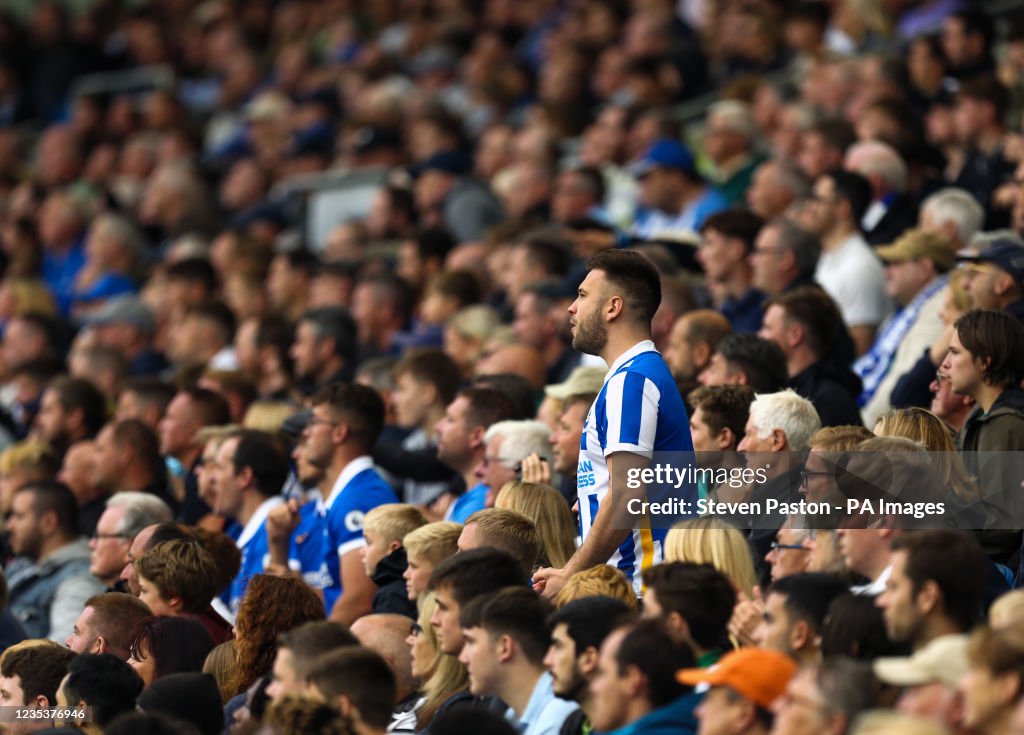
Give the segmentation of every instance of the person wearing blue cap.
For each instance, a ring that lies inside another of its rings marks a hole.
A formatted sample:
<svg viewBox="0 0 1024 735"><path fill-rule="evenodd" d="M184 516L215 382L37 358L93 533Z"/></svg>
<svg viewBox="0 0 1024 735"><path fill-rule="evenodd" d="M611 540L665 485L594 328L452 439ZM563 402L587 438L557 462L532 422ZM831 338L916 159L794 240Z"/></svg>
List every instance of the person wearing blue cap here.
<svg viewBox="0 0 1024 735"><path fill-rule="evenodd" d="M693 156L686 146L676 140L662 139L652 144L640 159L630 167L630 171L639 183L642 209L633 225L632 234L640 239L653 239L657 237L670 237L696 233L709 216L728 207L729 201L715 189L707 185L697 170Z"/></svg>
<svg viewBox="0 0 1024 735"><path fill-rule="evenodd" d="M975 308L1008 312L1024 323L1024 242L1017 238L1005 237L996 240L976 255L958 257L958 261L966 264L967 275L964 286L970 297Z"/></svg>

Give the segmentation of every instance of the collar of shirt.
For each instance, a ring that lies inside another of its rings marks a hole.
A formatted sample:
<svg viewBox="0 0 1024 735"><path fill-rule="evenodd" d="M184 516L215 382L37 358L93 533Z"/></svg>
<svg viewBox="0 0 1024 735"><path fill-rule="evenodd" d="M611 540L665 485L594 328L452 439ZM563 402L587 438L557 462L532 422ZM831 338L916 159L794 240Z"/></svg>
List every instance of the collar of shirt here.
<svg viewBox="0 0 1024 735"><path fill-rule="evenodd" d="M622 367L628 362L643 353L650 351L657 351L654 342L649 339L640 342L630 348L614 361L605 377L605 383Z"/></svg>
<svg viewBox="0 0 1024 735"><path fill-rule="evenodd" d="M270 510L284 502L283 498L278 495L266 499L256 510L244 527L236 542L237 547L240 549L244 548L264 525Z"/></svg>
<svg viewBox="0 0 1024 735"><path fill-rule="evenodd" d="M368 455L364 455L351 460L341 472L335 482L328 498L318 506L318 509L324 513L330 510L336 499L353 478L362 472L373 467L373 459Z"/></svg>

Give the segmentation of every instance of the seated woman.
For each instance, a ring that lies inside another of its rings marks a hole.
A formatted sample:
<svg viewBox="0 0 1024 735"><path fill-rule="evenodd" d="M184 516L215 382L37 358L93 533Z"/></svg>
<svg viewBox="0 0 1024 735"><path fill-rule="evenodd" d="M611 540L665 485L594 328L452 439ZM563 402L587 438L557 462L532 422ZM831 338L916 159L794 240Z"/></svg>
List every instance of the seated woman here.
<svg viewBox="0 0 1024 735"><path fill-rule="evenodd" d="M145 618L135 625L130 635L129 654L128 662L141 677L146 687L159 678L176 673L202 671L205 659L213 648L213 642L203 625L193 617L159 615Z"/></svg>
<svg viewBox="0 0 1024 735"><path fill-rule="evenodd" d="M515 481L504 484L497 496L494 507L519 512L534 522L541 540L542 552L541 566L564 567L575 552L576 529L570 510L563 496L553 487L537 483Z"/></svg>
<svg viewBox="0 0 1024 735"><path fill-rule="evenodd" d="M441 652L435 630L430 622L436 609L436 603L433 592L425 592L420 597L418 621L413 624L407 641L412 652L412 674L420 682L421 700L416 703L414 710L416 721L415 731L419 732L426 731L436 715L459 701L472 701L472 696L469 692L469 681L467 668L455 657Z"/></svg>

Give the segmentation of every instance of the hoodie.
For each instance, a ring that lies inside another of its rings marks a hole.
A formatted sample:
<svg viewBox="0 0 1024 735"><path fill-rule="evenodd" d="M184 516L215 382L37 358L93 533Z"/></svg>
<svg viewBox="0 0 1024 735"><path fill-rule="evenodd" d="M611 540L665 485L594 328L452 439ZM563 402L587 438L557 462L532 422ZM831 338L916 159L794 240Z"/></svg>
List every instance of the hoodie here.
<svg viewBox="0 0 1024 735"><path fill-rule="evenodd" d="M600 735L695 735L697 731L697 723L694 713L695 708L703 698L703 694L689 693L629 724L616 730L604 732Z"/></svg>
<svg viewBox="0 0 1024 735"><path fill-rule="evenodd" d="M409 600L406 585L403 575L408 565L405 547L400 547L379 561L372 576L372 580L379 589L374 595L372 613L395 613L405 615L413 620L417 619L417 609L414 603Z"/></svg>
<svg viewBox="0 0 1024 735"><path fill-rule="evenodd" d="M857 400L862 388L860 378L848 369L842 369L824 360L820 360L790 379L789 384L799 395L809 400L818 412L823 427L834 426L863 425Z"/></svg>

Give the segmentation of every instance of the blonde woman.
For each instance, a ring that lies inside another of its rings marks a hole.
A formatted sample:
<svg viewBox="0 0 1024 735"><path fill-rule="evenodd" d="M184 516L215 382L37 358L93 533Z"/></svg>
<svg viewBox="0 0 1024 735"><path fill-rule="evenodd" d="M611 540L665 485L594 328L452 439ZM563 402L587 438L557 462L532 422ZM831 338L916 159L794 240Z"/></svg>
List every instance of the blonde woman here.
<svg viewBox="0 0 1024 735"><path fill-rule="evenodd" d="M757 581L751 549L746 536L733 526L712 515L678 522L668 533L664 545L665 562L681 561L695 563L707 563L720 571L730 579L738 593L751 596Z"/></svg>
<svg viewBox="0 0 1024 735"><path fill-rule="evenodd" d="M638 608L638 600L632 586L623 573L616 567L606 564L600 564L573 574L555 598L555 605L557 609L575 600L592 596L605 596L623 601L633 609Z"/></svg>
<svg viewBox="0 0 1024 735"><path fill-rule="evenodd" d="M493 333L502 324L499 316L493 308L483 305L474 305L463 308L450 319L444 330L444 350L458 365L463 375L470 376L477 360L482 356L484 346Z"/></svg>
<svg viewBox="0 0 1024 735"><path fill-rule="evenodd" d="M576 529L566 501L558 491L547 485L517 481L504 484L495 501L495 508L517 511L533 521L540 537L545 566L563 568L576 550Z"/></svg>
<svg viewBox="0 0 1024 735"><path fill-rule="evenodd" d="M422 700L416 704L416 730L420 732L427 730L432 720L441 710L459 701L470 701L468 670L456 657L441 653L436 635L430 621L437 607L433 591L420 595L418 621L413 624L407 641L412 655L412 673L421 683Z"/></svg>
<svg viewBox="0 0 1024 735"><path fill-rule="evenodd" d="M874 428L874 435L879 436L900 437L910 439L919 443L930 453L931 464L944 482L962 501L969 502L978 497L978 487L967 471L960 454L957 450L946 424L937 416L926 409L914 407L889 410L880 417Z"/></svg>

